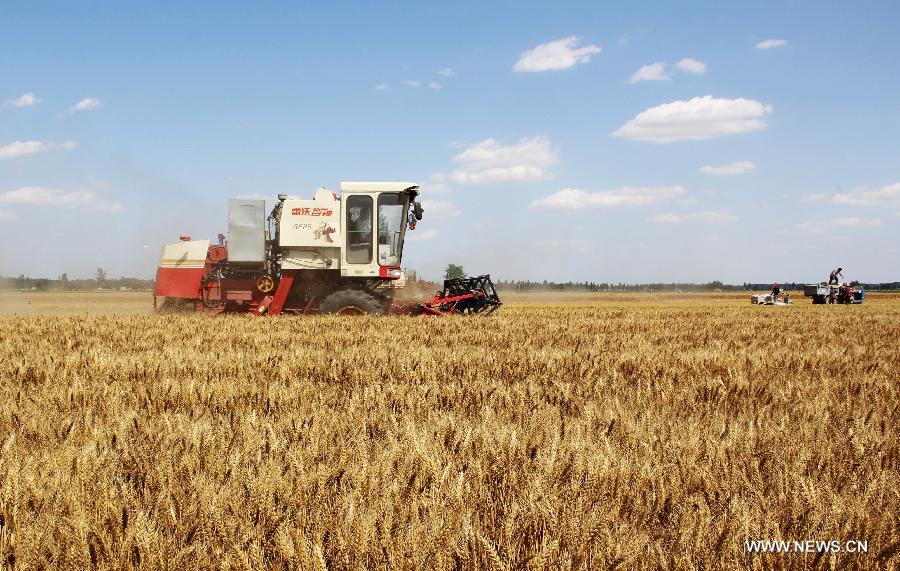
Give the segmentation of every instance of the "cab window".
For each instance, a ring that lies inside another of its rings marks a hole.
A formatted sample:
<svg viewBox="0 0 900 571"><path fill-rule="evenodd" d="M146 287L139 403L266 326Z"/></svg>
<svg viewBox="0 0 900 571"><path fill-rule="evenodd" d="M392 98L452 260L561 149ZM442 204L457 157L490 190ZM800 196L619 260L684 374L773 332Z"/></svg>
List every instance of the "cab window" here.
<svg viewBox="0 0 900 571"><path fill-rule="evenodd" d="M371 196L358 195L349 197L347 201L346 226L346 258L348 263L359 264L366 264L371 263L373 255L373 243L372 220L373 201Z"/></svg>
<svg viewBox="0 0 900 571"><path fill-rule="evenodd" d="M404 220L404 205L398 193L383 193L378 196L378 261L381 266L400 266Z"/></svg>

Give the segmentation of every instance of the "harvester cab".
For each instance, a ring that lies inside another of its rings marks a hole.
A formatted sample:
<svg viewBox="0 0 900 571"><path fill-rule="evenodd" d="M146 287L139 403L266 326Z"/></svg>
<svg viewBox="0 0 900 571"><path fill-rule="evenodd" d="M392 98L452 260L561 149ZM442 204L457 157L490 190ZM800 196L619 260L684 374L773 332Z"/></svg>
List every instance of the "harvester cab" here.
<svg viewBox="0 0 900 571"><path fill-rule="evenodd" d="M324 313L353 314L397 312L411 314L478 313L501 304L489 276L469 279L474 281L447 287L426 303L413 308L393 304L394 288L384 286L402 277L401 263L406 231L414 230L424 213L421 203L416 200L420 193L419 185L403 182L343 182L340 195L320 187L309 201L281 194L267 217L264 199L230 199L228 211L228 240L211 246L209 240L185 240L163 247L154 295L167 298L161 309L183 307L212 312L247 312L257 315Z"/></svg>
<svg viewBox="0 0 900 571"><path fill-rule="evenodd" d="M324 188L317 190L312 200L294 199L279 194L279 201L268 218L269 232L280 258L280 270L339 270L340 276L349 277L396 279L400 277L400 266L410 204L418 204L415 200L419 193L419 187L411 183L342 183L340 198ZM423 212L418 205L419 217Z"/></svg>

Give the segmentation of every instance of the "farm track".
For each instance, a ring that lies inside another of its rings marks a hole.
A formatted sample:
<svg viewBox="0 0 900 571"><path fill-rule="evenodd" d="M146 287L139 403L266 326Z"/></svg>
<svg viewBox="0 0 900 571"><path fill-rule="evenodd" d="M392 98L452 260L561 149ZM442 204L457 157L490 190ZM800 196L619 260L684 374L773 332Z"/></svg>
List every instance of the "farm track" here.
<svg viewBox="0 0 900 571"><path fill-rule="evenodd" d="M22 568L542 569L623 568L897 568L900 551L900 298L880 297L857 307L752 307L743 297L707 301L643 303L624 298L550 303L523 298L489 319L363 318L277 318L121 315L2 315L0 326L0 565ZM747 554L745 540L867 540L868 554Z"/></svg>

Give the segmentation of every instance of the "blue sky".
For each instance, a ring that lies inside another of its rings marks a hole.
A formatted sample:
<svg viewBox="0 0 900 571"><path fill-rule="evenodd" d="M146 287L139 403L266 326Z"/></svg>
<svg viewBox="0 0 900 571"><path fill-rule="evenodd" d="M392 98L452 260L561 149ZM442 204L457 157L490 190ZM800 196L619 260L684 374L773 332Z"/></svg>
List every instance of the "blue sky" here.
<svg viewBox="0 0 900 571"><path fill-rule="evenodd" d="M308 197L319 186L337 189L340 180L411 180L421 182L427 214L405 249L404 265L436 278L449 261L503 279L626 281L818 281L839 264L851 280L900 280L900 48L898 3L539 3L337 3L318 5L199 3L30 2L4 5L0 30L0 275L89 276L98 265L115 275L153 276L160 247L183 233L208 238L225 229L227 197L287 193Z"/></svg>

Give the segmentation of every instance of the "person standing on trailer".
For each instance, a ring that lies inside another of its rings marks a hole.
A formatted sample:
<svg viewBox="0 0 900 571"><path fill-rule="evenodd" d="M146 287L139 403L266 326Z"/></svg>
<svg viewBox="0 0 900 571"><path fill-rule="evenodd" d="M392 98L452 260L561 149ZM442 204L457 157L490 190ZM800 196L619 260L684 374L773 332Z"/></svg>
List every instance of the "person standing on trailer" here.
<svg viewBox="0 0 900 571"><path fill-rule="evenodd" d="M776 282L774 285L771 293L773 302L777 302L779 296L781 291L778 283Z"/></svg>
<svg viewBox="0 0 900 571"><path fill-rule="evenodd" d="M843 268L839 267L830 273L829 280L829 285L839 285L839 277L842 278L842 269Z"/></svg>

